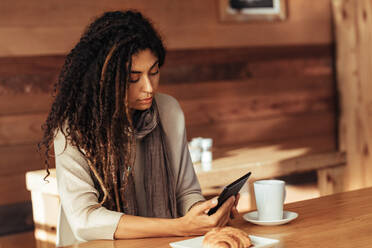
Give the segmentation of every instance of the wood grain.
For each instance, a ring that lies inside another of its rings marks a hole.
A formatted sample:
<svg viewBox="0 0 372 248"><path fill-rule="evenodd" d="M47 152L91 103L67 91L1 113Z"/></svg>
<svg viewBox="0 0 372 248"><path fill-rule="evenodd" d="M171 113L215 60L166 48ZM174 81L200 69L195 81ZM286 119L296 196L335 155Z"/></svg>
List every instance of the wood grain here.
<svg viewBox="0 0 372 248"><path fill-rule="evenodd" d="M25 174L21 173L22 174L15 174L3 176L0 176L0 206L3 205L23 202L32 200L31 199L31 195L29 191L27 191L26 187L25 178Z"/></svg>
<svg viewBox="0 0 372 248"><path fill-rule="evenodd" d="M187 131L189 139L193 137L209 137L213 138L216 146L222 146L238 144L247 144L257 142L292 139L298 137L304 138L315 135L328 135L333 133L334 127L334 115L330 112L322 113L311 113L299 115L278 117L274 117L266 119L250 120L234 120L234 122L208 122L207 124L195 125L187 125ZM2 146L9 145L18 145L37 144L42 139L42 134L40 128L45 119L45 114L39 114L41 115L1 117L0 122L1 126L0 131L0 143Z"/></svg>
<svg viewBox="0 0 372 248"><path fill-rule="evenodd" d="M189 126L187 130L188 137L210 137L214 139L214 144L217 146L221 146L263 141L274 141L298 138L304 138L314 136L328 135L333 133L334 129L334 113L322 113L308 114L292 116L286 116L274 118L250 121L242 120L232 122L220 123L213 123L206 125L201 125Z"/></svg>
<svg viewBox="0 0 372 248"><path fill-rule="evenodd" d="M159 84L159 91L169 94L180 101L187 100L213 98L222 98L230 96L241 96L243 95L249 97L263 95L272 95L275 93L291 93L296 94L298 90L304 93L312 94L315 91L328 91L330 96L334 95L332 80L332 74L327 75L310 77L296 77L288 75L287 76L281 75L271 76L266 74L266 77L256 77L248 79L240 80L205 81L196 81L191 84L189 83L167 84ZM190 90L190 85L192 85L192 90Z"/></svg>
<svg viewBox="0 0 372 248"><path fill-rule="evenodd" d="M1 156L0 165L0 176L3 176L15 174L24 174L28 171L44 169L44 159L43 155L38 152L36 144L31 144L29 145L18 145L4 146L0 146L0 158ZM50 166L54 168L54 157L50 161Z"/></svg>
<svg viewBox="0 0 372 248"><path fill-rule="evenodd" d="M24 247L27 245L28 248L34 248L47 247L45 246L37 246L36 243L33 232L23 232L21 233L3 236L0 236L0 248L5 248L12 247L17 248ZM55 247L55 246L56 245L52 246Z"/></svg>
<svg viewBox="0 0 372 248"><path fill-rule="evenodd" d="M5 94L0 97L0 118L11 115L19 115L38 114L42 113L43 114L47 113L50 110L53 98L50 93L32 93L30 94L26 93L24 94Z"/></svg>
<svg viewBox="0 0 372 248"><path fill-rule="evenodd" d="M287 116L292 120L312 114L322 113L330 116L334 108L334 94L332 82L331 57L331 47L327 45L280 47L264 48L260 47L186 50L169 51L167 63L163 69L161 90L175 96L179 101L185 113L189 137L204 135L204 129L219 122L216 127L228 131L227 138L217 138L215 144L228 145L240 145L234 141L235 132L260 126L257 131L237 140L245 145L270 139L270 135L260 136L259 132L273 126L282 120L288 121ZM35 56L33 57L12 57L0 58L0 154L3 159L0 163L0 175L17 177L29 170L41 169L45 165L36 150L35 144L41 140L41 127L52 100L50 93L64 60L65 56ZM315 137L329 147L333 147L333 131L330 135L325 133ZM309 136L302 137L313 151L320 145L312 142ZM328 119L320 119L313 124L320 127L329 127ZM24 189L17 189L14 194L25 195ZM187 77L191 72L198 76ZM238 123L228 128L230 122ZM279 139L287 139L282 135ZM279 125L274 131L283 126ZM279 138L275 134L272 138ZM292 70L287 70L288 65ZM52 167L55 161L51 161ZM214 74L215 69L219 72ZM201 79L208 81L197 81Z"/></svg>
<svg viewBox="0 0 372 248"><path fill-rule="evenodd" d="M216 83L212 89L212 85L209 90L210 94L200 98L196 97L192 99L178 99L186 117L186 123L188 126L204 124L209 124L242 120L256 120L287 116L292 115L308 113L334 112L335 108L335 99L333 93L330 89L325 89L303 90L299 88L295 89L285 89L272 92L267 91L257 92L249 92L250 84L247 82L240 84L234 84L232 81L230 84L231 88L240 89L240 90L231 95L227 89L224 96L218 96L219 88L222 84ZM202 88L195 84L195 90L200 93Z"/></svg>
<svg viewBox="0 0 372 248"><path fill-rule="evenodd" d="M261 79L280 79L298 82L305 80L328 80L327 85L332 85L332 46L298 46L296 47L273 47L265 49L261 47L246 48L202 49L187 51L183 50L169 51L165 64L161 71L161 85L215 81L225 81ZM17 95L22 94L26 95L51 93L64 62L65 56L40 56L24 57L6 57L0 58L0 95Z"/></svg>
<svg viewBox="0 0 372 248"><path fill-rule="evenodd" d="M256 78L248 80L212 82L193 82L192 92L190 89L190 83L166 84L160 87L160 91L170 94L178 99L185 113L187 127L190 137L210 134L203 134L203 125L213 126L217 134L219 130L225 130L228 136L242 129L244 125L251 130L255 130L259 137L261 131L256 126L264 128L266 133L268 127L288 122L297 118L305 122L311 119L315 121L313 126L317 128L326 128L333 125L332 117L335 107L335 99L331 75L298 78L298 81L285 78L278 79L270 78ZM39 141L41 137L40 125L45 121L45 109L50 108L51 98L46 94L27 94L6 94L4 100L14 97L20 103L15 105L11 104L7 101L0 101L0 108L4 110L5 114L19 114L25 111L38 113L29 115L16 115L0 117L1 126L0 131L0 144L22 144ZM319 123L312 117L318 113L329 115L324 120L318 119ZM249 141L251 136L241 137L240 143ZM287 137L279 136L280 140L292 137L289 133ZM250 141L258 142L260 138L256 138ZM281 129L279 125L273 132ZM305 136L302 132L299 136ZM279 120L281 116L284 120ZM229 127L231 122L235 122Z"/></svg>
<svg viewBox="0 0 372 248"><path fill-rule="evenodd" d="M340 105L341 113L339 126L339 145L342 150L347 152L348 156L348 165L345 172L345 186L347 190L361 188L361 187L372 186L372 158L371 154L372 146L372 98L370 93L372 89L370 81L372 74L371 70L372 62L370 59L372 35L370 31L372 27L372 6L369 0L353 1L333 0L333 6L337 44L337 67L338 89L340 93Z"/></svg>
<svg viewBox="0 0 372 248"><path fill-rule="evenodd" d="M42 137L41 126L46 118L46 114L29 114L25 115L4 116L0 117L0 145L30 144L35 144L39 142Z"/></svg>
<svg viewBox="0 0 372 248"><path fill-rule="evenodd" d="M170 51L164 66L161 70L161 84L174 84L174 83L211 81L238 80L257 78L302 78L300 79L325 76L332 76L332 58L328 50L316 57L308 57L308 46L303 46L302 50L294 48L284 48L278 47L262 51L261 57L257 57L257 51L252 51L254 48L224 49L211 49L206 51L202 49L192 51L188 51L182 54L182 51ZM182 63L178 61L174 54L181 54L183 59ZM204 55L203 59L200 54L195 56L197 58L191 58L196 52ZM268 53L272 51L271 59L267 59ZM295 52L297 52L297 57L292 57ZM253 50L260 50L263 48L258 47ZM190 59L193 62L187 63ZM288 54L281 53L287 52Z"/></svg>
<svg viewBox="0 0 372 248"><path fill-rule="evenodd" d="M334 121L335 93L333 87L331 19L329 1L289 1L289 18L285 22L261 24L257 23L223 23L219 21L216 0L198 1L180 1L162 0L154 2L148 1L111 0L104 2L94 0L86 3L67 0L62 3L56 0L42 0L34 3L24 0L15 1L3 0L0 4L0 58L0 174L0 205L28 201L31 195L25 188L24 171L42 168L43 164L33 147L41 138L40 128L50 107L52 86L56 81L66 55L77 41L84 27L97 15L106 10L136 8L142 11L153 20L165 39L169 52L162 74L161 89L179 99L186 116L188 135L192 136L209 135L208 129L223 134L214 136L216 143L230 146L239 145L236 141L247 144L277 139L283 149L292 148L284 145L284 139L294 138L296 144L303 142L307 144L307 149L314 151L321 147L334 150ZM240 139L240 132L245 133Z"/></svg>
<svg viewBox="0 0 372 248"><path fill-rule="evenodd" d="M344 191L345 186L344 183L344 178L345 166L339 167L341 166L338 167L322 169L321 169L317 171L318 179L318 186L320 194L321 195L327 195L332 194L335 192L340 192Z"/></svg>
<svg viewBox="0 0 372 248"><path fill-rule="evenodd" d="M232 225L245 231L249 234L263 237L276 239L280 240L280 245L287 248L294 248L301 247L305 248L320 247L329 247L348 248L352 246L363 248L369 248L372 241L370 233L370 228L372 224L372 188L367 188L361 190L341 193L309 200L286 204L285 209L300 214L297 219L285 225L279 226L261 226L252 224L240 219L234 221ZM69 247L81 248L116 247L114 248L130 247L132 248L169 247L169 243L188 239L193 237L169 237L165 238L153 238L111 241L92 241Z"/></svg>
<svg viewBox="0 0 372 248"><path fill-rule="evenodd" d="M289 17L286 21L278 23L221 23L218 14L218 2L213 0L206 0L201 2L197 0L181 1L164 0L153 2L143 0L135 1L124 0L126 1L111 0L104 3L96 0L88 3L83 2L78 4L74 1L67 0L62 3L56 0L42 0L35 4L22 0L17 1L3 0L1 4L2 14L0 18L0 56L52 54L66 54L78 40L83 30L92 20L96 16L107 10L132 8L140 10L147 16L152 19L165 38L167 47L171 49L209 48L228 47L289 45L308 44L332 44L331 25L331 14L329 0L323 1L308 1L304 0L288 1Z"/></svg>
<svg viewBox="0 0 372 248"><path fill-rule="evenodd" d="M273 46L253 46L235 47L213 48L208 47L201 49L182 49L170 50L167 54L165 64L167 66L176 66L188 64L197 64L226 63L244 62L263 61L267 63L280 59L282 60L293 59L301 60L305 57L304 64L306 64L310 61L325 61L332 58L334 47L333 43L328 44L310 44ZM282 73L288 73L293 70L286 70Z"/></svg>

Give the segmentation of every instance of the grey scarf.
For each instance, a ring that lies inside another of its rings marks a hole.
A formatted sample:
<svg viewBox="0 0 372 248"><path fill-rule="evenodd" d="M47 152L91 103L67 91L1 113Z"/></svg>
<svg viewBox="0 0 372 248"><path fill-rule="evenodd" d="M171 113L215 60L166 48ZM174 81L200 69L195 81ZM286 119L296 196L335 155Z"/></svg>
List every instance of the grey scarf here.
<svg viewBox="0 0 372 248"><path fill-rule="evenodd" d="M168 149L163 128L161 122L157 106L155 100L150 108L144 111L137 111L134 113L133 120L136 138L142 139L144 146L144 187L146 194L146 198L148 202L147 207L147 212L149 217L173 218L177 217L177 210L174 175L168 157ZM136 197L132 195L131 197Z"/></svg>

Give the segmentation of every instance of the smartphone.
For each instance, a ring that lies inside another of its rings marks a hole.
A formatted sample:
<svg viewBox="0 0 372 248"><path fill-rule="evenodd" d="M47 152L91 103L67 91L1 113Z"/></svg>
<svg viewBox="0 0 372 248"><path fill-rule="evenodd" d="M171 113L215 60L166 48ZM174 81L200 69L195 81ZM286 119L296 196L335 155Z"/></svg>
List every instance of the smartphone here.
<svg viewBox="0 0 372 248"><path fill-rule="evenodd" d="M224 188L221 194L219 195L218 200L218 204L213 208L212 208L208 211L208 215L211 215L215 213L223 204L228 198L234 195L236 196L242 187L246 182L251 174L251 172L248 172L248 173L238 179L230 184L224 187Z"/></svg>

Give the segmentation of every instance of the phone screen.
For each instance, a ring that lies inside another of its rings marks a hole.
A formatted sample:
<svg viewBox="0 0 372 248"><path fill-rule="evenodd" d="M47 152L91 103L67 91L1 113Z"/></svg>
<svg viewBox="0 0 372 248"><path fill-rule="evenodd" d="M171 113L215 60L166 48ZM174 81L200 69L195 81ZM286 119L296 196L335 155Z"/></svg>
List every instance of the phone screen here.
<svg viewBox="0 0 372 248"><path fill-rule="evenodd" d="M211 215L215 213L223 204L228 198L234 195L237 195L240 190L242 187L246 182L251 174L251 172L248 172L248 173L238 179L230 184L224 187L224 189L218 198L218 202L216 206L208 211L208 215Z"/></svg>

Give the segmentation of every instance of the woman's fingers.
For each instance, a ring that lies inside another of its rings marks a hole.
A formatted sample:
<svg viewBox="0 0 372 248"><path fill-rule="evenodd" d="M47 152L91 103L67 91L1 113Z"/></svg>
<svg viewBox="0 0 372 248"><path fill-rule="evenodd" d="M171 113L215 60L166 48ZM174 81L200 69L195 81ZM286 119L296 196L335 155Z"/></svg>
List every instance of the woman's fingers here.
<svg viewBox="0 0 372 248"><path fill-rule="evenodd" d="M239 213L236 207L237 206L233 206L231 210L230 217L231 215L231 219L235 219L235 218L239 217Z"/></svg>
<svg viewBox="0 0 372 248"><path fill-rule="evenodd" d="M216 213L210 216L206 216L206 213L212 208L216 206L218 202L216 198L200 203L194 206L190 210L191 218L195 222L199 223L199 231L203 232L208 230L214 227L221 227L226 225L230 220L230 215L235 207L236 202L236 197L232 196L218 209ZM205 227L202 223L208 219L208 223ZM200 221L196 219L201 218Z"/></svg>
<svg viewBox="0 0 372 248"><path fill-rule="evenodd" d="M240 194L238 193L236 196L234 204L231 210L230 217L232 219L233 219L239 216L239 214L237 210L237 206L240 198Z"/></svg>
<svg viewBox="0 0 372 248"><path fill-rule="evenodd" d="M233 205L235 201L235 196L231 196L217 211L214 215L219 219L224 215L229 212L230 212L231 208Z"/></svg>
<svg viewBox="0 0 372 248"><path fill-rule="evenodd" d="M210 209L216 206L218 202L216 197L211 199L203 202L196 205L192 207L190 211L195 211L195 214L204 214Z"/></svg>
<svg viewBox="0 0 372 248"><path fill-rule="evenodd" d="M236 197L232 196L221 206L215 214L210 217L216 218L215 219L216 226L224 226L229 221L230 217L231 208L234 206L235 198Z"/></svg>
<svg viewBox="0 0 372 248"><path fill-rule="evenodd" d="M226 224L230 221L230 216L227 214L224 216L223 217L220 221L218 225L219 227L223 227L227 225Z"/></svg>
<svg viewBox="0 0 372 248"><path fill-rule="evenodd" d="M239 192L236 196L235 203L234 204L236 208L237 206L240 198L240 194Z"/></svg>

